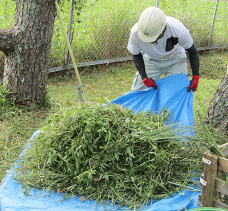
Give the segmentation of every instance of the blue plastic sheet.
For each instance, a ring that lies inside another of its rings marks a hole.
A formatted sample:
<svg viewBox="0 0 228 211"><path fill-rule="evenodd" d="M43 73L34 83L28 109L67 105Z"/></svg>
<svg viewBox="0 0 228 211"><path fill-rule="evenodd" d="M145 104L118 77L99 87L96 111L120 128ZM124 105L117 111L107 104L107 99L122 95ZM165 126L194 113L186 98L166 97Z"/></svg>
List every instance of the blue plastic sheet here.
<svg viewBox="0 0 228 211"><path fill-rule="evenodd" d="M181 125L192 126L194 125L193 112L193 91L187 92L187 88L190 83L188 75L184 74L178 74L176 75L172 75L156 81L158 88L157 90L151 87L144 91L132 91L125 94L117 98L112 101L113 103L123 105L121 106L127 107L131 110L136 113L141 112L146 112L146 111L158 113L162 111L165 107L172 115L170 120L176 122L180 123Z"/></svg>
<svg viewBox="0 0 228 211"><path fill-rule="evenodd" d="M36 189L32 189L27 192L25 188L14 179L14 170L18 164L19 159L8 172L3 181L0 187L0 211L20 211L24 210L29 211L33 211L37 210L42 211L52 211L65 210L86 211L95 210L99 211L104 210L120 210L117 205L99 205L93 200L82 200L81 196L77 196L63 200L64 196L62 193L58 193L51 191L45 191ZM184 124L193 125L192 102L193 97L192 92L188 93L186 88L189 84L188 76L183 74L179 74L177 75L167 77L156 82L159 88L155 91L152 87L145 91L135 91L127 93L112 101L115 103L128 107L135 112L144 111L154 111L158 112L165 107L172 111L175 121L180 121ZM199 187L190 187L198 190L196 191L191 189L176 193L171 197L158 201L154 199L152 205L143 206L142 210L149 211L175 211L183 209L189 210L200 207L197 204L199 195L201 191ZM35 131L26 147L21 154L23 154L30 145L33 138L39 134L39 131ZM120 209L123 210L127 210L127 206Z"/></svg>

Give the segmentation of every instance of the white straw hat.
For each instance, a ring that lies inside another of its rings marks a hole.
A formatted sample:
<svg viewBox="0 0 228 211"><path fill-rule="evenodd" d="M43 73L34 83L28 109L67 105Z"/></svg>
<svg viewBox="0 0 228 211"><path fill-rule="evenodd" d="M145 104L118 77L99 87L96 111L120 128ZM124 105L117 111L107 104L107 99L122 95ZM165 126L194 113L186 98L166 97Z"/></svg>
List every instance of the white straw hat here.
<svg viewBox="0 0 228 211"><path fill-rule="evenodd" d="M166 16L164 12L160 9L156 7L147 7L142 13L138 21L138 36L142 41L147 42L154 42L162 32L164 29L166 25Z"/></svg>

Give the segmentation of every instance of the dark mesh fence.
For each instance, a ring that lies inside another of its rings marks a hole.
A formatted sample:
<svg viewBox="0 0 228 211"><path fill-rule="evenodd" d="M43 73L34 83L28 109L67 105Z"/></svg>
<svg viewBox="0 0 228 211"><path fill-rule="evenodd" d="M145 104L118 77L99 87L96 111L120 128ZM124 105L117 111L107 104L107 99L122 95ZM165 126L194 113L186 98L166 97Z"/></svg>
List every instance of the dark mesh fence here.
<svg viewBox="0 0 228 211"><path fill-rule="evenodd" d="M66 0L61 2L60 6L66 29L71 29L71 45L77 62L79 66L83 66L95 64L119 61L130 59L130 55L127 49L127 44L131 27L136 23L142 11L149 6L157 6L163 10L167 15L172 16L182 21L186 27L190 30L191 34L198 49L206 49L219 46L224 46L228 45L228 0L222 0L218 1L212 0L157 0L152 1L150 0L95 0L75 0L74 8L71 8L72 2ZM60 25L58 17L56 17L55 28L52 43L50 62L50 68L54 71L58 69L57 67L66 65L67 56L67 49ZM9 29L13 24L13 18L15 6L13 0L0 0L0 28ZM0 74L2 74L4 66L4 54L0 51ZM72 9L75 9L72 17L71 15ZM70 27L70 22L73 25Z"/></svg>

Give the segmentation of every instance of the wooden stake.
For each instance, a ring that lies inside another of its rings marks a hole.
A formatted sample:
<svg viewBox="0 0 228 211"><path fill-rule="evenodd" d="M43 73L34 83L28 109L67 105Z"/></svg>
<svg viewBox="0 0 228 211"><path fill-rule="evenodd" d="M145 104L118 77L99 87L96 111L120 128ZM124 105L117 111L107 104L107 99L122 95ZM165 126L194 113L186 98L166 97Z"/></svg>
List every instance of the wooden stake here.
<svg viewBox="0 0 228 211"><path fill-rule="evenodd" d="M203 186L202 191L202 203L204 207L213 207L214 197L215 183L217 175L217 170L218 158L217 156L210 153L205 153L204 156L207 159L211 161L211 165L207 164L205 164L204 175L204 181L206 181L206 186Z"/></svg>

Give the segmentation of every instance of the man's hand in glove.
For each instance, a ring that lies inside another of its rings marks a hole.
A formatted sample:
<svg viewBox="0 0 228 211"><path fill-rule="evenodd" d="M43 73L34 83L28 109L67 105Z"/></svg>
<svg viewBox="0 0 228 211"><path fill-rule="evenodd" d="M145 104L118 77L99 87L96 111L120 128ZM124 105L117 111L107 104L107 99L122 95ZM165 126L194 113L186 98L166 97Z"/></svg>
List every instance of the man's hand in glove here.
<svg viewBox="0 0 228 211"><path fill-rule="evenodd" d="M147 77L147 78L144 79L143 82L148 88L151 87L153 87L156 91L157 89L157 85L155 83L153 79Z"/></svg>
<svg viewBox="0 0 228 211"><path fill-rule="evenodd" d="M193 92L197 90L198 85L199 77L198 75L193 75L193 79L190 81L190 85L187 90L188 90L189 93L192 89L193 91Z"/></svg>

